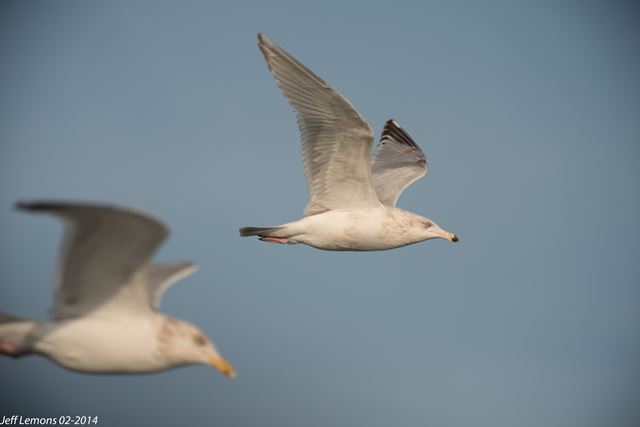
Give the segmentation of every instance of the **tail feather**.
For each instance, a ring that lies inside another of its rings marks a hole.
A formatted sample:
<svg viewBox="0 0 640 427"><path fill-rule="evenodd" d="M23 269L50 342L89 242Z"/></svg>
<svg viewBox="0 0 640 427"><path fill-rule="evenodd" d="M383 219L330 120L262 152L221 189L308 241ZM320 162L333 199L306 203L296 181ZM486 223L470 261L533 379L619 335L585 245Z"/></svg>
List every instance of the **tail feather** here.
<svg viewBox="0 0 640 427"><path fill-rule="evenodd" d="M13 315L0 311L0 355L6 355L12 357L19 357L30 353L36 340L39 337L37 327L39 322L22 317Z"/></svg>
<svg viewBox="0 0 640 427"><path fill-rule="evenodd" d="M285 228L283 227L244 227L239 229L240 236L244 237L251 236L265 236L282 237L286 236L280 236L278 232Z"/></svg>
<svg viewBox="0 0 640 427"><path fill-rule="evenodd" d="M18 322L29 321L30 319L19 316L14 315L1 311L0 312L0 325L2 324Z"/></svg>

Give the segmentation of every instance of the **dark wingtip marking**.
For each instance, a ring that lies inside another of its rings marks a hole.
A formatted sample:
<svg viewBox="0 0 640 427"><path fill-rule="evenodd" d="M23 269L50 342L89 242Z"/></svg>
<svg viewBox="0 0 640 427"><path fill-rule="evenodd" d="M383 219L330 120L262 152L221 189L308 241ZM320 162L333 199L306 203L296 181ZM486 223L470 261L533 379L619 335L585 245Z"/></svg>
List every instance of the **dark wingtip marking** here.
<svg viewBox="0 0 640 427"><path fill-rule="evenodd" d="M402 143L418 148L418 146L408 133L399 125L395 119L389 119L385 124L381 137L382 142L385 138L390 138Z"/></svg>
<svg viewBox="0 0 640 427"><path fill-rule="evenodd" d="M258 33L257 37L258 41L258 46L259 46L261 50L265 51L266 50L273 50L275 43L265 35L262 33Z"/></svg>
<svg viewBox="0 0 640 427"><path fill-rule="evenodd" d="M268 67L269 71L273 74L272 62L272 58L274 55L272 46L273 42L269 39L262 33L258 33L258 46L264 57Z"/></svg>

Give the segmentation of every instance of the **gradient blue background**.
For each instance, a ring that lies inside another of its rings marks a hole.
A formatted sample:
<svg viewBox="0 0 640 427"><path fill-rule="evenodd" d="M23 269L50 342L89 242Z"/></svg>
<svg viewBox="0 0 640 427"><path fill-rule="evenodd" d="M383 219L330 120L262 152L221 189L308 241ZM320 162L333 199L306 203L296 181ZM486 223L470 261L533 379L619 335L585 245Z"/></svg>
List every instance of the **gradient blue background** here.
<svg viewBox="0 0 640 427"><path fill-rule="evenodd" d="M329 426L612 426L640 426L640 168L639 9L631 2L350 2L214 2L0 1L0 12L0 309L43 319L51 303L52 277L62 227L51 219L23 214L11 209L17 199L54 198L108 202L141 207L164 219L174 231L156 259L196 261L202 269L166 293L163 310L199 324L240 372L234 382L205 367L189 367L149 376L93 376L69 372L42 358L0 359L2 397L0 416L99 415L100 425ZM402 194L400 207L426 215L460 236L460 244L433 241L381 253L329 253L302 246L283 247L237 237L238 226L275 224L299 218L307 198L294 115L269 75L254 38L261 30L347 96L379 133L384 120L395 117L423 148L432 162L429 175Z"/></svg>

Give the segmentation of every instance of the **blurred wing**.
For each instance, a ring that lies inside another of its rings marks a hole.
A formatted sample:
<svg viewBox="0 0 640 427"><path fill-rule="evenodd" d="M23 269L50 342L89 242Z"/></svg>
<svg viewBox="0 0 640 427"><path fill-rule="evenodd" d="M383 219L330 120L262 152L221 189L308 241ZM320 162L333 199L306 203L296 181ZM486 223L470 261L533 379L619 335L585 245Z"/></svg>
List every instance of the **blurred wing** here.
<svg viewBox="0 0 640 427"><path fill-rule="evenodd" d="M18 204L18 208L34 212L44 212L63 218L65 225L65 229L63 241L59 256L52 316L57 319L80 316L101 306L123 293L121 288L138 284L136 272L148 263L153 254L168 234L168 230L164 224L149 215L129 209L116 207L73 203L36 202ZM143 300L134 298L126 303L135 307L143 307L149 303L140 304Z"/></svg>
<svg viewBox="0 0 640 427"><path fill-rule="evenodd" d="M310 199L305 209L305 215L314 215L331 209L380 206L372 184L371 168L370 164L373 139L373 133L368 123L346 99L289 54L263 35L258 34L259 46L276 81L296 113L302 142L302 154L305 174L310 195Z"/></svg>
<svg viewBox="0 0 640 427"><path fill-rule="evenodd" d="M394 120L390 120L385 123L380 142L378 146L372 163L373 179L375 190L380 201L387 206L395 206L400 194L411 184L427 174L428 166L427 160L423 152L408 134Z"/></svg>
<svg viewBox="0 0 640 427"><path fill-rule="evenodd" d="M160 308L161 299L164 293L171 285L192 274L198 269L197 265L189 262L176 262L174 263L165 263L152 265L148 266L146 282L148 291L148 296L151 307L156 310Z"/></svg>

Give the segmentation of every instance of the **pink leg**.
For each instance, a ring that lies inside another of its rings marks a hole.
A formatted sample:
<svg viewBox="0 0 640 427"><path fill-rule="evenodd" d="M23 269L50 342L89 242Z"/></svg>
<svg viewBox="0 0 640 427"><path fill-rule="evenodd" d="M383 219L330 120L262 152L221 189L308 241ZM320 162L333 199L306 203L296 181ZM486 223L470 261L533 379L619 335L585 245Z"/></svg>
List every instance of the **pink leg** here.
<svg viewBox="0 0 640 427"><path fill-rule="evenodd" d="M14 358L21 357L27 353L21 350L20 350L18 346L13 343L6 341L0 340L0 354L4 354Z"/></svg>
<svg viewBox="0 0 640 427"><path fill-rule="evenodd" d="M267 242L282 244L286 244L288 241L288 239L287 238L283 238L266 236L261 236L260 235L259 240Z"/></svg>

